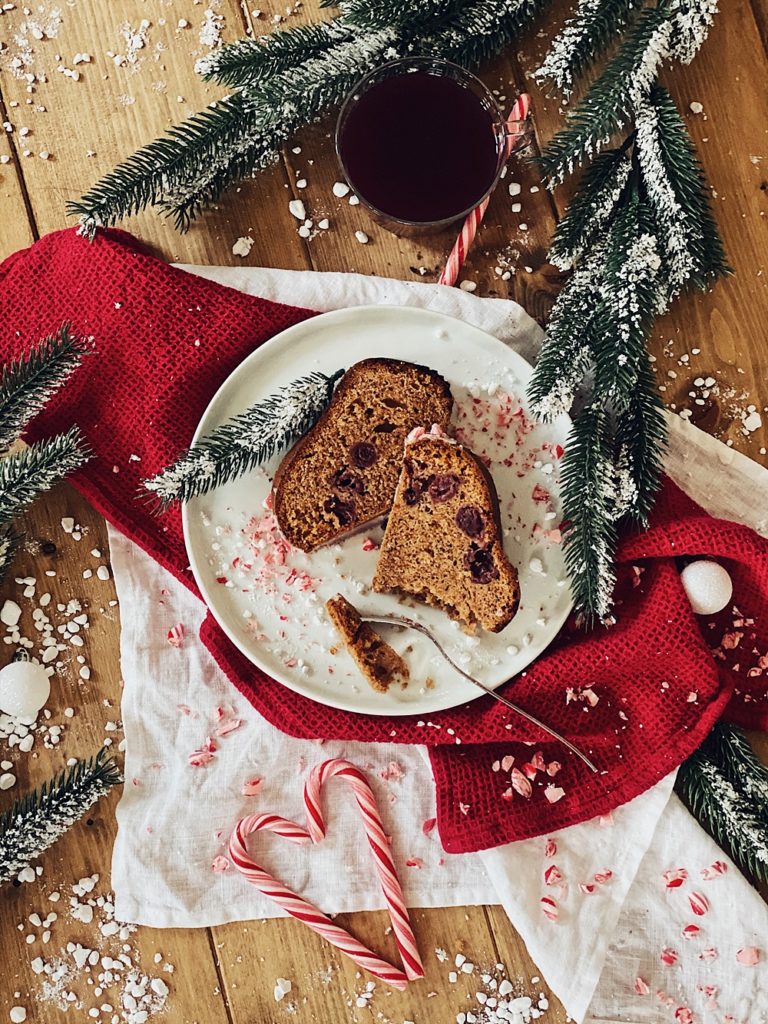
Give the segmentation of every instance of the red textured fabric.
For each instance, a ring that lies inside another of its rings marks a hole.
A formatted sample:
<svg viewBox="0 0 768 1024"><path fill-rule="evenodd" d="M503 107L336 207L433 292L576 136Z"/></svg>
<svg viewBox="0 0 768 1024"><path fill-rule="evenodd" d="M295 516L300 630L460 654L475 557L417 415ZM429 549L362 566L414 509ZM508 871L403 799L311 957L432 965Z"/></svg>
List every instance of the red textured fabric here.
<svg viewBox="0 0 768 1024"><path fill-rule="evenodd" d="M447 851L463 852L536 835L606 813L654 784L692 751L721 714L751 728L768 728L768 543L740 525L712 519L667 480L648 532L623 538L615 625L585 636L569 623L545 656L506 687L511 697L590 751L602 771L593 777L569 754L488 698L422 720L366 717L323 707L268 679L237 652L209 616L200 634L231 681L272 724L295 736L428 744L435 781L440 836ZM96 455L74 482L98 510L192 589L178 510L156 519L139 497L141 480L165 467L188 442L213 392L245 355L270 336L312 314L245 295L175 269L151 257L131 237L120 232L100 232L92 245L68 231L49 236L0 265L0 356L5 362L68 319L76 331L94 336L95 350L71 383L32 426L30 440L79 423ZM693 616L680 584L675 558L708 554L723 560L733 577L737 610L705 621ZM533 762L531 796L515 791L525 789L525 774L513 774ZM534 766L556 761L563 766L553 777Z"/></svg>

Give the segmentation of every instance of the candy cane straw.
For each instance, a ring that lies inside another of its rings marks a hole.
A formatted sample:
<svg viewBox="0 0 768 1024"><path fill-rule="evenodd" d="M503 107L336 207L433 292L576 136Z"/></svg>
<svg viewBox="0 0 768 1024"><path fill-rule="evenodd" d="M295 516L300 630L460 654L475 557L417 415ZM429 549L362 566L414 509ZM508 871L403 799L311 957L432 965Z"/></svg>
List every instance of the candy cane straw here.
<svg viewBox="0 0 768 1024"><path fill-rule="evenodd" d="M466 258L489 204L490 194L467 215L457 239L447 260L446 265L439 279L439 283L449 286L455 286L459 272ZM528 138L528 130L527 121L530 109L530 96L524 93L520 95L513 105L506 123L507 134L504 158L505 162L513 152L525 145Z"/></svg>
<svg viewBox="0 0 768 1024"><path fill-rule="evenodd" d="M230 839L229 856L247 880L285 909L290 915L306 924L352 959L357 964L397 989L404 990L409 980L422 977L424 972L410 925L401 889L387 845L377 807L365 776L352 763L336 758L313 769L305 788L305 805L307 810L309 830L276 814L263 814L247 817L239 821ZM405 968L404 972L378 957L344 929L335 924L315 906L298 896L253 861L246 851L246 837L257 830L269 830L297 844L320 841L326 833L319 802L320 790L325 779L336 773L350 780L362 813L368 839L375 856L377 867Z"/></svg>

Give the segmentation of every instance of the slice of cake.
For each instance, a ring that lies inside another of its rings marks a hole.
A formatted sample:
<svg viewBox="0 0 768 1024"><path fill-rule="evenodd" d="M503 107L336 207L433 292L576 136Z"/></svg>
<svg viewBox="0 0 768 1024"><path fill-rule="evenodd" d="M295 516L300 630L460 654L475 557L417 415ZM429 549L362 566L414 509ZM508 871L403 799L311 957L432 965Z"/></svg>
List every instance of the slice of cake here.
<svg viewBox="0 0 768 1024"><path fill-rule="evenodd" d="M495 633L503 629L515 615L519 601L519 587L516 571L504 553L497 492L491 476L473 452L444 437L417 431L405 448L402 471L380 551L373 587L378 592L399 591L442 609L471 630L479 626Z"/></svg>
<svg viewBox="0 0 768 1024"><path fill-rule="evenodd" d="M368 623L364 623L355 607L341 595L337 594L326 603L326 609L330 618L362 673L374 689L385 693L394 682L405 686L409 678L409 669L403 659L381 637Z"/></svg>
<svg viewBox="0 0 768 1024"><path fill-rule="evenodd" d="M423 366L386 358L373 358L354 364L341 379L331 402L317 423L285 456L275 476L273 486L273 507L279 526L290 544L305 551L311 551L385 514L391 506L399 475L405 438L414 427L426 421L449 427L453 398L448 384L439 374Z"/></svg>

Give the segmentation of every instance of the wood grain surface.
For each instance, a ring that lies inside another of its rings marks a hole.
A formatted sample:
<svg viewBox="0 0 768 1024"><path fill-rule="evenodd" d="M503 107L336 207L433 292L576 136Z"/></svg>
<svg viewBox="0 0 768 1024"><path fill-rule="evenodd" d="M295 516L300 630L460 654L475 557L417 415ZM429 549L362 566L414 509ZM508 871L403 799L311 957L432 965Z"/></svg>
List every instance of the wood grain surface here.
<svg viewBox="0 0 768 1024"><path fill-rule="evenodd" d="M0 27L0 114L11 127L0 139L0 218L0 258L67 224L64 206L120 160L176 121L221 95L194 74L194 61L208 50L199 35L208 9L221 20L222 39L269 31L280 14L284 28L319 17L315 0L290 13L276 0L266 0L258 17L252 5L229 0L207 6L196 0L70 0L60 6L60 23L50 22L52 3L2 9ZM660 383L671 409L688 410L694 422L766 465L766 388L768 128L764 7L734 0L720 16L701 54L691 66L671 73L667 83L683 110L712 186L715 211L735 274L706 294L683 298L657 328L653 342ZM506 916L499 909L478 907L415 912L415 926L427 967L427 981L400 995L380 986L364 1008L356 1003L368 979L309 931L290 921L251 922L206 930L162 931L140 928L125 943L142 971L164 977L170 989L165 1018L174 1022L249 1024L287 1020L449 1023L470 1008L478 985L471 974L452 984L434 949L466 955L481 970L500 962L529 990L537 972ZM240 185L183 236L152 212L125 224L165 259L184 262L350 271L424 281L435 281L454 238L450 234L416 242L393 237L369 221L361 207L335 197L331 186L340 177L331 142L332 119L302 132L274 167ZM0 809L62 767L70 757L89 754L107 738L120 743L119 615L112 582L82 575L107 558L106 524L65 484L36 504L24 523L27 541L0 599L18 596L26 576L51 593L53 605L79 599L90 617L84 653L92 677L81 680L75 661L55 679L49 710L65 727L59 745L50 749L38 741L33 755L0 754L14 761L17 785L0 796ZM41 984L30 962L74 942L114 958L124 945L118 936L106 937L93 925L73 920L65 910L72 883L98 872L95 892L108 893L110 854L115 828L116 791L44 857L39 882L0 889L0 1021L7 1020L11 1005L25 1005L36 1023L89 1020L88 1009L104 1002L83 979L72 983L78 998L65 1011L53 997L40 1000ZM514 297L543 322L560 283L559 274L545 262L548 240L568 190L552 195L540 186L533 166L513 162L491 205L462 277L477 283L477 294ZM485 69L482 76L507 105L524 84L534 95L538 145L547 140L562 121L558 103L533 87L529 75L552 27L568 10L562 3L520 49ZM393 953L384 912L338 918L374 948ZM327 216L331 227L304 241L288 208L291 198L301 198L315 222ZM28 916L56 908L60 911L47 945ZM123 26L138 29L146 18L145 44L129 53ZM291 998L276 1004L272 988L280 975L293 981ZM61 529L61 518L71 515L86 531L79 542ZM242 235L255 241L247 258L233 256L232 245ZM763 414L763 427L749 432L743 423L752 406ZM567 1019L554 998L545 1020L555 1024ZM506 185L519 181L522 193L512 198ZM33 30L47 20L51 38ZM56 545L53 555L40 552L45 541ZM368 244L357 242L356 230L367 232Z"/></svg>

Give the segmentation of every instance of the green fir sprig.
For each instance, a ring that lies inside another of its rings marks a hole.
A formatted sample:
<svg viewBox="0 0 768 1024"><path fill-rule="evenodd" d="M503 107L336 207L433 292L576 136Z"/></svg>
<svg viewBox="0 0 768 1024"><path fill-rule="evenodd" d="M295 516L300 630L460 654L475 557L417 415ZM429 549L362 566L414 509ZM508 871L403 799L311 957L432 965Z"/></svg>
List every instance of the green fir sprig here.
<svg viewBox="0 0 768 1024"><path fill-rule="evenodd" d="M0 453L6 452L20 437L24 429L71 376L80 365L86 349L83 340L73 334L69 325L64 323L56 333L45 338L36 345L24 356L5 365L0 376Z"/></svg>
<svg viewBox="0 0 768 1024"><path fill-rule="evenodd" d="M90 455L78 427L73 427L65 433L36 443L0 460L0 524L7 524L29 506L40 493L48 490L67 475L81 467Z"/></svg>
<svg viewBox="0 0 768 1024"><path fill-rule="evenodd" d="M331 400L335 384L345 371L339 370L329 376L316 371L293 382L219 426L195 443L175 460L173 464L152 478L145 481L144 486L158 501L163 511L175 502L184 502L234 480L268 461L278 452L287 448L313 426Z"/></svg>
<svg viewBox="0 0 768 1024"><path fill-rule="evenodd" d="M703 745L680 766L675 786L679 794L699 822L742 868L757 881L768 882L768 814L765 803L765 783L766 769L757 761L743 733L731 726L719 722Z"/></svg>
<svg viewBox="0 0 768 1024"><path fill-rule="evenodd" d="M74 765L37 789L16 801L0 818L0 884L13 878L49 848L103 796L115 785L122 781L120 771L105 747L87 761L81 759Z"/></svg>
<svg viewBox="0 0 768 1024"><path fill-rule="evenodd" d="M177 227L184 231L196 215L219 198L228 187L276 161L281 148L299 130L341 103L361 77L387 61L413 55L438 55L470 68L500 53L550 0L421 0L417 4L352 1L339 4L341 14L327 23L275 32L264 42L245 39L223 46L197 64L204 77L222 83L234 91L134 153L67 208L80 219L81 231L92 238L98 226L109 226L152 205L174 218Z"/></svg>

